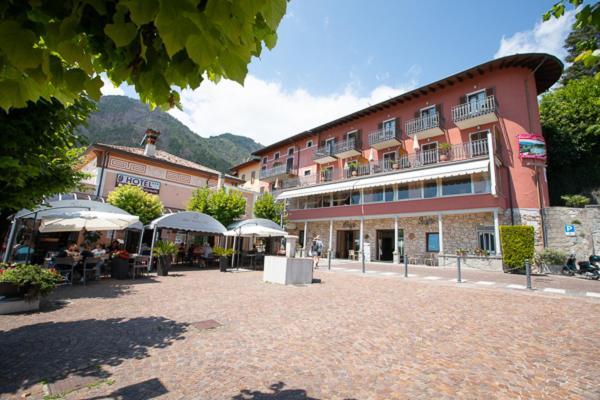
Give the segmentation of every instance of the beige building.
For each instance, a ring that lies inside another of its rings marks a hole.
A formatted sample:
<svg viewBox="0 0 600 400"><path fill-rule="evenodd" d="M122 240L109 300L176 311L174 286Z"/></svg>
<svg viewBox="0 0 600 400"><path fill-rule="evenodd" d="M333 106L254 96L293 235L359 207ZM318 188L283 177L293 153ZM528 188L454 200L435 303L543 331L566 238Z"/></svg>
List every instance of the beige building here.
<svg viewBox="0 0 600 400"><path fill-rule="evenodd" d="M194 190L203 187L209 187L214 188L223 187L227 190L237 190L245 197L247 206L245 218L252 217L252 207L256 196L255 192L243 186L245 182L238 178L201 165L156 148L159 132L147 130L144 148L132 147L103 144L93 144L86 150L81 170L89 175L83 182L86 193L105 198L118 185L129 184L140 186L146 192L158 195L168 211L185 210Z"/></svg>
<svg viewBox="0 0 600 400"><path fill-rule="evenodd" d="M269 184L260 180L260 160L258 159L252 158L231 168L230 173L244 182L240 187L260 193L269 190Z"/></svg>

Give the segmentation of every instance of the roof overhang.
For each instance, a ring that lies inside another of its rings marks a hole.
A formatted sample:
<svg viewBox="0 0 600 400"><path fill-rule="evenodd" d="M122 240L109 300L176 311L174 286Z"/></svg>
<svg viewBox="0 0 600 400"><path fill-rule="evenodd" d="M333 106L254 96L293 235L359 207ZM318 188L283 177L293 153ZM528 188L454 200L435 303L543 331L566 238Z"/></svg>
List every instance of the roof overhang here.
<svg viewBox="0 0 600 400"><path fill-rule="evenodd" d="M328 184L314 186L286 191L277 196L277 200L282 200L313 195L383 186L429 180L433 179L456 176L467 175L488 171L489 167L489 159L478 160L445 165L402 172L398 172L389 174L383 174L372 177L349 180Z"/></svg>

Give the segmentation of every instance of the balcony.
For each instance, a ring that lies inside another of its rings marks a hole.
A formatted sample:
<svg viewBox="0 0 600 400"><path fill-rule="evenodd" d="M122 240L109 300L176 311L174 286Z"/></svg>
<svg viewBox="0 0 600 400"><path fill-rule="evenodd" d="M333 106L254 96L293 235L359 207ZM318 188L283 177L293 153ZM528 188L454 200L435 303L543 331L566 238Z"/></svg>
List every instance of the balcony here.
<svg viewBox="0 0 600 400"><path fill-rule="evenodd" d="M337 158L341 159L353 157L357 156L362 154L360 143L355 139L347 139L336 144L334 150L334 154Z"/></svg>
<svg viewBox="0 0 600 400"><path fill-rule="evenodd" d="M271 182L275 181L279 179L287 178L293 176L297 176L297 168L290 168L285 165L276 166L269 168L260 170L260 180L267 182Z"/></svg>
<svg viewBox="0 0 600 400"><path fill-rule="evenodd" d="M414 169L432 167L442 164L488 157L488 145L487 138L451 146L449 150L427 150L405 155L396 160L381 160L351 165L345 168L331 168L322 169L318 175L302 176L280 181L279 185L273 193L275 195L290 189L340 181L382 174L391 174Z"/></svg>
<svg viewBox="0 0 600 400"><path fill-rule="evenodd" d="M441 128L440 120L441 120L439 113L435 112L435 113L429 115L425 115L418 118L413 119L406 122L406 131L407 135L413 137L417 135L418 139L429 138L445 134Z"/></svg>
<svg viewBox="0 0 600 400"><path fill-rule="evenodd" d="M497 104L494 96L492 95L478 101L472 101L452 107L452 115L453 121L458 128L464 129L494 122L498 120L497 113Z"/></svg>
<svg viewBox="0 0 600 400"><path fill-rule="evenodd" d="M333 152L335 145L327 145L318 148L313 155L313 161L318 164L324 164L332 162L336 160Z"/></svg>
<svg viewBox="0 0 600 400"><path fill-rule="evenodd" d="M401 143L401 134L399 129L395 128L393 129L380 129L371 133L368 135L369 145L372 148L379 150L400 145Z"/></svg>

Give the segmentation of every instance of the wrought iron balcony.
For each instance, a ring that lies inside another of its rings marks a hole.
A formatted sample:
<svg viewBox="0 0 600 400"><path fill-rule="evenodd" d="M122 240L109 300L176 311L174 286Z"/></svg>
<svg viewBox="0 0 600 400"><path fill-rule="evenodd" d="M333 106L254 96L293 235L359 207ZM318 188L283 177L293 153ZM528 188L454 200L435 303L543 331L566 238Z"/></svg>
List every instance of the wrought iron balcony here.
<svg viewBox="0 0 600 400"><path fill-rule="evenodd" d="M434 137L435 136L443 135L443 131L441 128L441 119L439 113L435 111L435 113L423 116L410 120L406 122L406 132L408 136L413 136L417 135L418 139Z"/></svg>
<svg viewBox="0 0 600 400"><path fill-rule="evenodd" d="M464 104L457 105L452 108L452 115L453 121L459 128L464 129L497 121L497 103L494 95L490 95L481 100L468 102Z"/></svg>
<svg viewBox="0 0 600 400"><path fill-rule="evenodd" d="M372 132L368 135L369 146L378 150L391 147L401 145L401 136L400 129L395 127L392 129L388 128L380 129L376 131Z"/></svg>
<svg viewBox="0 0 600 400"><path fill-rule="evenodd" d="M334 149L335 145L326 145L318 148L313 155L313 161L319 164L323 164L331 162L336 160L334 153Z"/></svg>
<svg viewBox="0 0 600 400"><path fill-rule="evenodd" d="M280 165L269 168L260 170L260 180L264 181L269 182L286 177L293 176L297 175L297 168L291 168L286 165Z"/></svg>
<svg viewBox="0 0 600 400"><path fill-rule="evenodd" d="M334 155L338 158L342 159L357 156L362 153L361 148L359 141L353 138L354 139L349 139L336 143L334 150Z"/></svg>

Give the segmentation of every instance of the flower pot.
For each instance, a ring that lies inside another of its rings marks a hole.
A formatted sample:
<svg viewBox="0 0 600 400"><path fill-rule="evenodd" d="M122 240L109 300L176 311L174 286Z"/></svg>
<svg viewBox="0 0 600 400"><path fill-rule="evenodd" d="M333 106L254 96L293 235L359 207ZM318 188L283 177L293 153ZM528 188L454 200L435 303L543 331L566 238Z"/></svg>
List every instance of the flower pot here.
<svg viewBox="0 0 600 400"><path fill-rule="evenodd" d="M448 155L446 154L440 154L440 161L447 161L448 159Z"/></svg>
<svg viewBox="0 0 600 400"><path fill-rule="evenodd" d="M230 263L228 257L221 256L220 258L219 256L219 267L221 272L226 272L227 269Z"/></svg>
<svg viewBox="0 0 600 400"><path fill-rule="evenodd" d="M20 298L24 297L25 293L25 289L16 285L12 283L6 282L2 282L0 285L0 296L7 298Z"/></svg>
<svg viewBox="0 0 600 400"><path fill-rule="evenodd" d="M111 260L110 266L111 270L111 278L116 279L129 279L129 260L126 260L119 257L116 257Z"/></svg>
<svg viewBox="0 0 600 400"><path fill-rule="evenodd" d="M398 163L394 163L392 166L392 168L396 170L399 169L399 165Z"/></svg>
<svg viewBox="0 0 600 400"><path fill-rule="evenodd" d="M355 170L354 169L351 173L352 176L357 176L357 171Z"/></svg>
<svg viewBox="0 0 600 400"><path fill-rule="evenodd" d="M157 262L157 275L160 276L168 276L168 272L170 268L171 262L171 256L159 256Z"/></svg>

